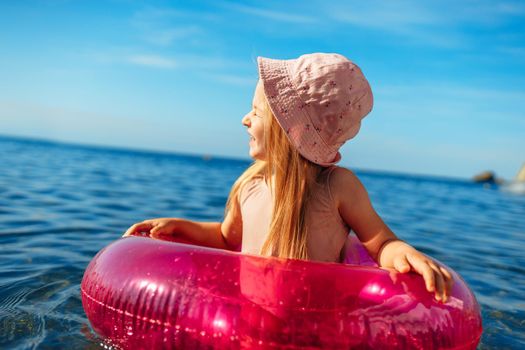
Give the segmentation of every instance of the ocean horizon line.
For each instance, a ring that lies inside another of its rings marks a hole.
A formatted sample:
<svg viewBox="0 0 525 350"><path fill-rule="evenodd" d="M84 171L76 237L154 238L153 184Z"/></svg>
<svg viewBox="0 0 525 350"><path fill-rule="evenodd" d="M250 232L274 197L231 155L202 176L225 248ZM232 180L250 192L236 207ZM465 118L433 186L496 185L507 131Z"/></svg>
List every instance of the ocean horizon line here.
<svg viewBox="0 0 525 350"><path fill-rule="evenodd" d="M129 152L147 155L158 155L187 157L204 160L204 161L217 160L229 161L243 163L248 165L252 162L250 158L239 157L224 155L217 155L210 153L205 153L201 154L197 153L184 152L173 150L139 147L112 145L93 143L89 143L35 136L16 135L0 133L0 140L11 140L23 142L29 142L45 144L97 150L106 150L118 152ZM423 173L414 173L381 169L363 168L351 166L343 163L338 165L346 167L358 173L362 173L368 175L383 175L401 178L417 178L440 181L473 182L471 178L448 175L442 175Z"/></svg>

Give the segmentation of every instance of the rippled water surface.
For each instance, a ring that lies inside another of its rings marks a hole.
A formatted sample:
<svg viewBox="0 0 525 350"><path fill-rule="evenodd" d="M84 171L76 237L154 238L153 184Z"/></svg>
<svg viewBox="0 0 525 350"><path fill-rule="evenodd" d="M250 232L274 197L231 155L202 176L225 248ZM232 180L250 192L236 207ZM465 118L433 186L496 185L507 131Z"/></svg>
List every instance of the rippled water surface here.
<svg viewBox="0 0 525 350"><path fill-rule="evenodd" d="M147 218L169 216L215 221L221 219L229 189L235 179L249 163L243 161L85 147L7 138L0 139L0 348L16 349L35 348L43 349L52 348L99 349L101 342L91 329L82 309L79 288L84 269L97 251L120 236L125 229L133 223ZM368 190L377 210L398 235L426 253L446 263L461 274L474 291L482 308L484 328L480 349L525 349L525 197L470 183L466 181L356 171Z"/></svg>

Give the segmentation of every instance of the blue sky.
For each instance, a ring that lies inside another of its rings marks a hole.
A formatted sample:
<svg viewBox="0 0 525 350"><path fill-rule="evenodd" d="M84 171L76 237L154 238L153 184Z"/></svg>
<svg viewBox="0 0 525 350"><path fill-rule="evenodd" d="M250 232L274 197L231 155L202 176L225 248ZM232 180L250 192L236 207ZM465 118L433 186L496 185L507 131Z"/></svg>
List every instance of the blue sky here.
<svg viewBox="0 0 525 350"><path fill-rule="evenodd" d="M79 143L248 158L248 137L240 121L249 108L257 77L256 56L287 59L311 52L335 52L343 54L358 64L370 81L375 97L374 110L364 121L360 134L342 148L343 165L356 168L463 177L488 169L507 179L513 178L525 159L525 5L522 1L246 1L53 1L0 1L0 134L35 137Z"/></svg>

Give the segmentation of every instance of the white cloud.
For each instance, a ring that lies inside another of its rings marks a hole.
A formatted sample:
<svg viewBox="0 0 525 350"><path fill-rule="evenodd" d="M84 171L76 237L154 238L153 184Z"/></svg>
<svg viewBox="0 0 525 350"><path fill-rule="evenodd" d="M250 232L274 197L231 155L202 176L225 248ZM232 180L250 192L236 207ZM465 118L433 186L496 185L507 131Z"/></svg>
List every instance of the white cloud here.
<svg viewBox="0 0 525 350"><path fill-rule="evenodd" d="M481 6L479 6L487 15L490 13L498 15L507 16L521 16L525 15L525 4L521 0L515 1L496 1L484 0Z"/></svg>
<svg viewBox="0 0 525 350"><path fill-rule="evenodd" d="M433 25L440 22L439 17L433 12L423 6L421 2L409 3L405 1L369 1L365 2L360 2L337 4L327 7L327 12L332 18L363 27L375 28L379 28L390 31L405 31L418 25Z"/></svg>
<svg viewBox="0 0 525 350"><path fill-rule="evenodd" d="M143 35L143 38L150 43L162 46L169 46L173 44L178 40L186 40L193 37L198 35L203 31L200 27L193 25L192 26L180 27L173 27L154 30L150 31L146 34Z"/></svg>
<svg viewBox="0 0 525 350"><path fill-rule="evenodd" d="M329 2L323 7L327 20L331 19L348 24L404 37L408 39L407 44L418 44L446 48L466 48L471 42L465 34L465 26L489 29L502 25L516 16L522 16L525 12L525 7L518 2L469 1L466 5L464 1L459 2L450 0L423 2L416 0L400 0L396 1L380 0L368 0L370 1L338 2Z"/></svg>
<svg viewBox="0 0 525 350"><path fill-rule="evenodd" d="M140 65L157 68L166 69L175 69L178 65L174 59L161 56L157 55L133 55L128 57L128 61L133 64Z"/></svg>
<svg viewBox="0 0 525 350"><path fill-rule="evenodd" d="M187 54L183 55L178 55L177 60L180 65L186 68L197 68L207 70L217 70L222 68L231 67L241 67L246 65L235 59L224 57L207 55Z"/></svg>
<svg viewBox="0 0 525 350"><path fill-rule="evenodd" d="M162 69L195 69L199 71L214 72L221 80L221 70L228 69L233 69L237 71L253 71L256 75L256 69L253 62L247 61L242 61L234 58L218 56L193 54L190 53L167 56L154 53L140 53L140 51L146 51L146 49L139 49L131 47L120 47L110 47L93 51L82 52L80 55L94 62L101 64L130 64ZM229 80L226 78L228 74L224 74L224 80Z"/></svg>
<svg viewBox="0 0 525 350"><path fill-rule="evenodd" d="M405 0L390 1L386 0L370 0L365 2L361 1L332 3L326 7L331 16L348 22L367 27L382 28L388 30L396 30L400 28L410 28L428 26L456 25L468 23L491 26L498 24L510 17L525 14L525 6L521 3L508 1L504 2L496 2L487 0L479 1L465 1L461 2L450 0L431 1Z"/></svg>
<svg viewBox="0 0 525 350"><path fill-rule="evenodd" d="M153 8L149 7L135 13L131 19L131 25L139 31L139 37L148 43L161 46L171 46L176 43L197 46L209 43L206 26L217 20L218 17L214 14L199 12L186 11L170 8ZM206 25L198 24L203 21Z"/></svg>
<svg viewBox="0 0 525 350"><path fill-rule="evenodd" d="M199 11L182 10L173 8L161 7L147 7L134 13L132 19L133 23L139 26L147 26L156 22L176 19L199 18L207 22L216 20L220 17L217 14L209 12Z"/></svg>
<svg viewBox="0 0 525 350"><path fill-rule="evenodd" d="M312 16L299 14L294 13L294 11L280 11L272 9L257 7L234 3L224 3L223 6L230 9L246 14L255 16L271 20L276 21L299 24L311 24L316 22L319 20L317 18Z"/></svg>
<svg viewBox="0 0 525 350"><path fill-rule="evenodd" d="M429 6L427 2L413 1L381 1L372 1L330 4L326 6L325 14L328 18L346 24L387 33L389 35L395 35L410 39L407 44L419 44L444 48L458 48L466 45L465 39L454 27L448 19L449 16L436 10L435 6Z"/></svg>

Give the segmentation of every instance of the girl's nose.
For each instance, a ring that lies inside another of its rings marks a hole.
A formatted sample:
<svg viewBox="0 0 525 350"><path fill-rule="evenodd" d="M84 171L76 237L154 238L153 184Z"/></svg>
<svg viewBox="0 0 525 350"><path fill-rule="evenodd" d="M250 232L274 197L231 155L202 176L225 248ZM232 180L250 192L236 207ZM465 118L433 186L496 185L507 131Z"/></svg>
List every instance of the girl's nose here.
<svg viewBox="0 0 525 350"><path fill-rule="evenodd" d="M242 124L247 127L249 127L251 123L250 116L249 112L248 114L245 115L242 119Z"/></svg>

